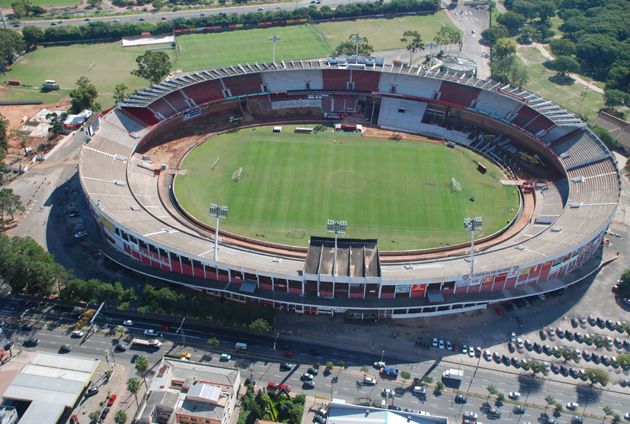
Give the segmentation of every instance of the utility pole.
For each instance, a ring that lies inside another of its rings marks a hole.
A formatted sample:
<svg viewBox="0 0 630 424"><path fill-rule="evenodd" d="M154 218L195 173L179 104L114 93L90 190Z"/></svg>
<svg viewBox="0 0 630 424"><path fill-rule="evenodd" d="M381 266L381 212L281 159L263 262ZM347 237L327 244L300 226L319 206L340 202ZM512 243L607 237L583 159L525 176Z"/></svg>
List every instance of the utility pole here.
<svg viewBox="0 0 630 424"><path fill-rule="evenodd" d="M333 271L332 269L333 278L337 273L337 240L339 234L345 234L347 230L347 220L337 220L327 219L327 232L335 234L335 239L333 265Z"/></svg>
<svg viewBox="0 0 630 424"><path fill-rule="evenodd" d="M359 44L362 40L363 42L363 36L357 33L355 33L350 35L350 39L355 43L355 55L358 56L358 52Z"/></svg>
<svg viewBox="0 0 630 424"><path fill-rule="evenodd" d="M180 333L181 339L181 344L184 345L185 343L184 333L183 329L183 325L185 321L186 317L183 317L179 327L176 332Z"/></svg>
<svg viewBox="0 0 630 424"><path fill-rule="evenodd" d="M276 63L275 57L276 51L276 44L279 40L280 42L280 37L274 34L275 35L270 36L269 39L269 40L272 44L272 63Z"/></svg>

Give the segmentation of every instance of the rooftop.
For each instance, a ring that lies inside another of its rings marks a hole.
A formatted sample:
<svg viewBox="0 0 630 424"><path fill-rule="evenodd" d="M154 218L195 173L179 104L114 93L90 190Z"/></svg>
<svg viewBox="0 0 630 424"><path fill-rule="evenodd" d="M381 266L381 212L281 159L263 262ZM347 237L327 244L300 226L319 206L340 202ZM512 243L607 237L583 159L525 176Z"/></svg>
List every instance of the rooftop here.
<svg viewBox="0 0 630 424"><path fill-rule="evenodd" d="M344 403L338 403L334 402L329 404L327 424L331 424L448 424L448 418L408 412L391 410L367 406L363 406Z"/></svg>

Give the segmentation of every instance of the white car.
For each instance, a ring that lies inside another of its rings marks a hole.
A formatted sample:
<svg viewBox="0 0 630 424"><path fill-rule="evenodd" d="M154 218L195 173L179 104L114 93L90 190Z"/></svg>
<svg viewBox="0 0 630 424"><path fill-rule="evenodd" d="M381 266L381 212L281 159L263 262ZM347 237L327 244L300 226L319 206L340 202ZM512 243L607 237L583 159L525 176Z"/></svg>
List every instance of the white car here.
<svg viewBox="0 0 630 424"><path fill-rule="evenodd" d="M426 388L421 386L415 386L412 391L413 394L418 395L426 395Z"/></svg>
<svg viewBox="0 0 630 424"><path fill-rule="evenodd" d="M152 329L147 329L144 331L144 335L148 336L152 336L154 337L158 335L158 332Z"/></svg>
<svg viewBox="0 0 630 424"><path fill-rule="evenodd" d="M521 395L520 392L516 392L512 391L513 392L509 392L508 397L515 400L519 398L520 398Z"/></svg>
<svg viewBox="0 0 630 424"><path fill-rule="evenodd" d="M130 320L126 320L121 323L125 326L132 326L134 323L134 321Z"/></svg>
<svg viewBox="0 0 630 424"><path fill-rule="evenodd" d="M372 377L365 377L363 381L363 384L366 385L376 385L376 379Z"/></svg>
<svg viewBox="0 0 630 424"><path fill-rule="evenodd" d="M394 397L394 390L393 390L389 388L384 388L382 392L382 396L386 398L393 397Z"/></svg>
<svg viewBox="0 0 630 424"><path fill-rule="evenodd" d="M475 356L475 352L473 348L469 348L468 351L468 356L472 358Z"/></svg>
<svg viewBox="0 0 630 424"><path fill-rule="evenodd" d="M488 350L485 350L484 353L484 358L488 361L490 361L492 358L492 352Z"/></svg>
<svg viewBox="0 0 630 424"><path fill-rule="evenodd" d="M476 420L478 418L478 414L472 411L468 411L464 413L464 417L470 419Z"/></svg>
<svg viewBox="0 0 630 424"><path fill-rule="evenodd" d="M85 333L81 331L77 330L76 330L71 333L71 337L75 338L79 338L83 337Z"/></svg>
<svg viewBox="0 0 630 424"><path fill-rule="evenodd" d="M453 346L451 342L450 341L446 341L446 348L449 352L450 351L453 349Z"/></svg>
<svg viewBox="0 0 630 424"><path fill-rule="evenodd" d="M444 349L445 346L444 341L445 340L439 340L439 349Z"/></svg>
<svg viewBox="0 0 630 424"><path fill-rule="evenodd" d="M229 361L231 359L231 355L230 354L222 353L220 356L220 361Z"/></svg>
<svg viewBox="0 0 630 424"><path fill-rule="evenodd" d="M579 406L580 405L576 402L569 402L566 404L566 408L570 410L574 410L578 408Z"/></svg>
<svg viewBox="0 0 630 424"><path fill-rule="evenodd" d="M373 366L378 369L382 368L386 366L386 363L383 361L378 361L374 362Z"/></svg>
<svg viewBox="0 0 630 424"><path fill-rule="evenodd" d="M301 379L304 381L312 381L314 377L314 376L308 373L304 373L303 375L302 373Z"/></svg>
<svg viewBox="0 0 630 424"><path fill-rule="evenodd" d="M381 408L385 408L387 407L387 403L385 399L382 399L381 402Z"/></svg>
<svg viewBox="0 0 630 424"><path fill-rule="evenodd" d="M520 337L516 339L517 346L519 350L522 350L524 347L524 343L523 341Z"/></svg>
<svg viewBox="0 0 630 424"><path fill-rule="evenodd" d="M511 332L509 340L511 342L515 342L516 340L516 336L515 332Z"/></svg>
<svg viewBox="0 0 630 424"><path fill-rule="evenodd" d="M438 340L437 338L433 338L432 342L432 346L436 348L438 347Z"/></svg>

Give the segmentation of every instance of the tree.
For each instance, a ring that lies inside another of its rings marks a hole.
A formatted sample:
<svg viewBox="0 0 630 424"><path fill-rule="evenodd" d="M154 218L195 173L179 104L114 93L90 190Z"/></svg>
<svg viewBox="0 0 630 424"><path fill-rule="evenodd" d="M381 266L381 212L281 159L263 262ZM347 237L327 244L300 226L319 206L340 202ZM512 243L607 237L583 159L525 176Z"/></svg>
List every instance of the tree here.
<svg viewBox="0 0 630 424"><path fill-rule="evenodd" d="M5 228L5 213L9 214L11 221L13 221L15 212L19 211L24 209L19 195L13 192L13 189L4 188L0 190L0 227L3 231Z"/></svg>
<svg viewBox="0 0 630 424"><path fill-rule="evenodd" d="M606 106L614 109L617 106L630 106L630 94L624 92L620 90L610 88L606 88L604 94L604 98Z"/></svg>
<svg viewBox="0 0 630 424"><path fill-rule="evenodd" d="M4 116L0 114L0 159L4 158L4 154L9 147L8 130L9 125L8 121Z"/></svg>
<svg viewBox="0 0 630 424"><path fill-rule="evenodd" d="M626 371L630 369L630 354L624 353L620 353L617 357L618 362L621 368L625 371Z"/></svg>
<svg viewBox="0 0 630 424"><path fill-rule="evenodd" d="M443 382L442 381L438 381L435 386L435 389L437 393L441 393L445 388L445 386Z"/></svg>
<svg viewBox="0 0 630 424"><path fill-rule="evenodd" d="M272 327L265 319L259 318L254 321L249 325L249 329L258 335L262 335L262 334L271 332L272 331Z"/></svg>
<svg viewBox="0 0 630 424"><path fill-rule="evenodd" d="M556 402L554 397L551 395L547 395L544 399L547 405L547 406L554 405L555 405Z"/></svg>
<svg viewBox="0 0 630 424"><path fill-rule="evenodd" d="M607 371L599 369L593 368L586 368L586 375L589 380L592 384L598 383L605 387L609 383L609 375Z"/></svg>
<svg viewBox="0 0 630 424"><path fill-rule="evenodd" d="M411 378L411 374L410 373L406 371L402 371L400 374L401 377L403 381L403 386L405 383L405 382Z"/></svg>
<svg viewBox="0 0 630 424"><path fill-rule="evenodd" d="M339 365L340 370L341 370L345 368L345 362L342 360L338 360L337 363L338 367Z"/></svg>
<svg viewBox="0 0 630 424"><path fill-rule="evenodd" d="M440 46L446 46L461 43L461 34L458 29L452 26L448 25L443 25L438 31L435 36L433 41Z"/></svg>
<svg viewBox="0 0 630 424"><path fill-rule="evenodd" d="M355 40L353 40L353 36L358 36L358 34L351 34L348 40L341 43L335 48L335 54L340 55L354 55L355 53L362 56L368 56L372 54L374 50L373 46L369 44L367 37L359 37Z"/></svg>
<svg viewBox="0 0 630 424"><path fill-rule="evenodd" d="M409 65L411 68L413 61L413 55L417 52L423 50L425 47L423 40L422 42L421 34L417 31L408 30L403 33L403 37L399 40L404 44L406 49L409 53Z"/></svg>
<svg viewBox="0 0 630 424"><path fill-rule="evenodd" d="M128 87L123 83L122 83L115 85L113 95L113 99L115 103L119 103L123 101L128 95Z"/></svg>
<svg viewBox="0 0 630 424"><path fill-rule="evenodd" d="M625 269L620 278L618 293L622 296L630 296L630 268L626 268L628 269Z"/></svg>
<svg viewBox="0 0 630 424"><path fill-rule="evenodd" d="M496 41L492 48L493 60L500 60L508 56L516 53L516 43L511 39L507 38L503 38Z"/></svg>
<svg viewBox="0 0 630 424"><path fill-rule="evenodd" d="M149 50L136 58L136 62L139 68L131 71L131 74L147 80L153 84L156 84L163 80L171 71L171 64L168 56L165 52L159 51L153 51Z"/></svg>
<svg viewBox="0 0 630 424"><path fill-rule="evenodd" d="M115 415L114 420L116 424L125 424L127 420L127 415L124 411L120 410L118 410Z"/></svg>
<svg viewBox="0 0 630 424"><path fill-rule="evenodd" d="M164 7L164 1L162 0L153 0L152 3L153 8L157 10L159 10Z"/></svg>
<svg viewBox="0 0 630 424"><path fill-rule="evenodd" d="M364 377L367 376L368 372L369 372L369 368L368 367L364 365L365 366L362 366L360 370L364 375Z"/></svg>
<svg viewBox="0 0 630 424"><path fill-rule="evenodd" d="M607 405L605 405L602 409L606 416L612 416L614 413L614 411L611 406Z"/></svg>
<svg viewBox="0 0 630 424"><path fill-rule="evenodd" d="M71 98L71 104L70 113L79 113L86 109L96 111L100 110L100 105L96 101L98 94L95 86L85 77L80 77L76 83L76 87L70 91L69 95Z"/></svg>
<svg viewBox="0 0 630 424"><path fill-rule="evenodd" d="M214 347L218 346L220 342L218 338L214 337L212 337L208 339L207 342L208 345Z"/></svg>
<svg viewBox="0 0 630 424"><path fill-rule="evenodd" d="M576 50L575 43L568 39L553 39L548 43L552 53L556 56L571 56L575 54Z"/></svg>
<svg viewBox="0 0 630 424"><path fill-rule="evenodd" d="M528 78L527 70L523 64L516 58L516 55L510 55L500 60L494 61L491 64L491 70L493 79L508 84L512 84L521 87L527 82Z"/></svg>
<svg viewBox="0 0 630 424"><path fill-rule="evenodd" d="M87 415L90 420L90 422L97 422L100 416L101 412L99 411L94 411Z"/></svg>
<svg viewBox="0 0 630 424"><path fill-rule="evenodd" d="M138 401L137 394L140 388L140 380L134 377L132 377L128 379L127 384L127 389L130 393L134 395L136 402L138 405Z"/></svg>
<svg viewBox="0 0 630 424"><path fill-rule="evenodd" d="M544 367L542 363L538 361L534 360L528 360L527 363L530 369L534 375L535 375L543 371Z"/></svg>
<svg viewBox="0 0 630 424"><path fill-rule="evenodd" d="M34 5L28 0L18 0L11 4L13 12L17 17L34 16L40 15L45 13L45 9L38 5Z"/></svg>
<svg viewBox="0 0 630 424"><path fill-rule="evenodd" d="M105 381L106 382L110 379L113 373L113 370L110 368L104 371L103 378Z"/></svg>
<svg viewBox="0 0 630 424"><path fill-rule="evenodd" d="M498 393L498 391L495 385L493 384L489 384L486 389L488 392L488 397L490 397L490 395L494 395Z"/></svg>
<svg viewBox="0 0 630 424"><path fill-rule="evenodd" d="M22 29L22 34L24 41L27 45L32 44L36 44L44 40L44 31L40 27L32 26L27 26Z"/></svg>
<svg viewBox="0 0 630 424"><path fill-rule="evenodd" d="M507 13L501 14L497 17L497 22L502 25L506 27L510 35L516 35L522 26L526 23L526 17L519 13L508 11Z"/></svg>
<svg viewBox="0 0 630 424"><path fill-rule="evenodd" d="M433 382L433 377L426 375L427 376L423 376L421 380L425 385L430 384Z"/></svg>
<svg viewBox="0 0 630 424"><path fill-rule="evenodd" d="M486 40L487 44L492 45L498 40L503 38L507 38L509 35L507 28L503 25L493 25L492 27L485 30L481 33L482 39Z"/></svg>
<svg viewBox="0 0 630 424"><path fill-rule="evenodd" d="M555 4L551 1L541 1L536 4L536 12L542 24L547 24L550 18L556 14L556 8Z"/></svg>
<svg viewBox="0 0 630 424"><path fill-rule="evenodd" d="M138 373L142 376L144 376L147 372L149 367L149 363L148 359L144 356L138 356L136 359L135 364L135 368Z"/></svg>
<svg viewBox="0 0 630 424"><path fill-rule="evenodd" d="M498 392L497 395L497 399L496 399L498 404L502 404L504 402L505 398L505 397L504 393L500 392Z"/></svg>
<svg viewBox="0 0 630 424"><path fill-rule="evenodd" d="M49 120L49 127L48 131L51 139L56 137L64 131L64 122L67 117L66 112L59 115L56 112L46 114L46 119Z"/></svg>
<svg viewBox="0 0 630 424"><path fill-rule="evenodd" d="M101 6L102 2L102 0L88 0L87 2L89 6L93 8L97 8L97 7Z"/></svg>
<svg viewBox="0 0 630 424"><path fill-rule="evenodd" d="M327 363L326 361L326 365L325 367L327 371L332 371L334 367L334 365L332 361L328 361Z"/></svg>
<svg viewBox="0 0 630 424"><path fill-rule="evenodd" d="M569 56L558 56L553 62L553 66L557 73L556 77L562 78L566 78L567 73L572 73L579 72L580 66L576 59Z"/></svg>
<svg viewBox="0 0 630 424"><path fill-rule="evenodd" d="M22 52L23 52L25 47L23 38L21 34L10 29L1 28L0 31L0 65L13 63L14 59Z"/></svg>

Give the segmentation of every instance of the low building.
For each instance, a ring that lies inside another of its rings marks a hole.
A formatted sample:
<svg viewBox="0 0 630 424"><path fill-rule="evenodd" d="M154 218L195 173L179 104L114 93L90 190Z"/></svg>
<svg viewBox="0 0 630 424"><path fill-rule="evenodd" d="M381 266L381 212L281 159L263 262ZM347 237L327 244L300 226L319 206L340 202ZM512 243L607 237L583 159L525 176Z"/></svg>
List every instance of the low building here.
<svg viewBox="0 0 630 424"><path fill-rule="evenodd" d="M1 407L13 407L17 412L20 424L55 424L72 410L78 403L86 389L89 385L100 362L98 359L88 359L79 357L39 352L33 358L14 378L3 394ZM5 424L4 417L1 424Z"/></svg>
<svg viewBox="0 0 630 424"><path fill-rule="evenodd" d="M367 406L363 406L345 403L341 401L334 401L329 404L326 424L432 424L448 424L448 418L430 415L424 412L413 413L413 412L400 411Z"/></svg>
<svg viewBox="0 0 630 424"><path fill-rule="evenodd" d="M240 385L240 374L238 369L220 367L181 360L167 358L163 358L155 376L149 386L148 394L140 408L135 422L141 424L226 424L231 422Z"/></svg>

